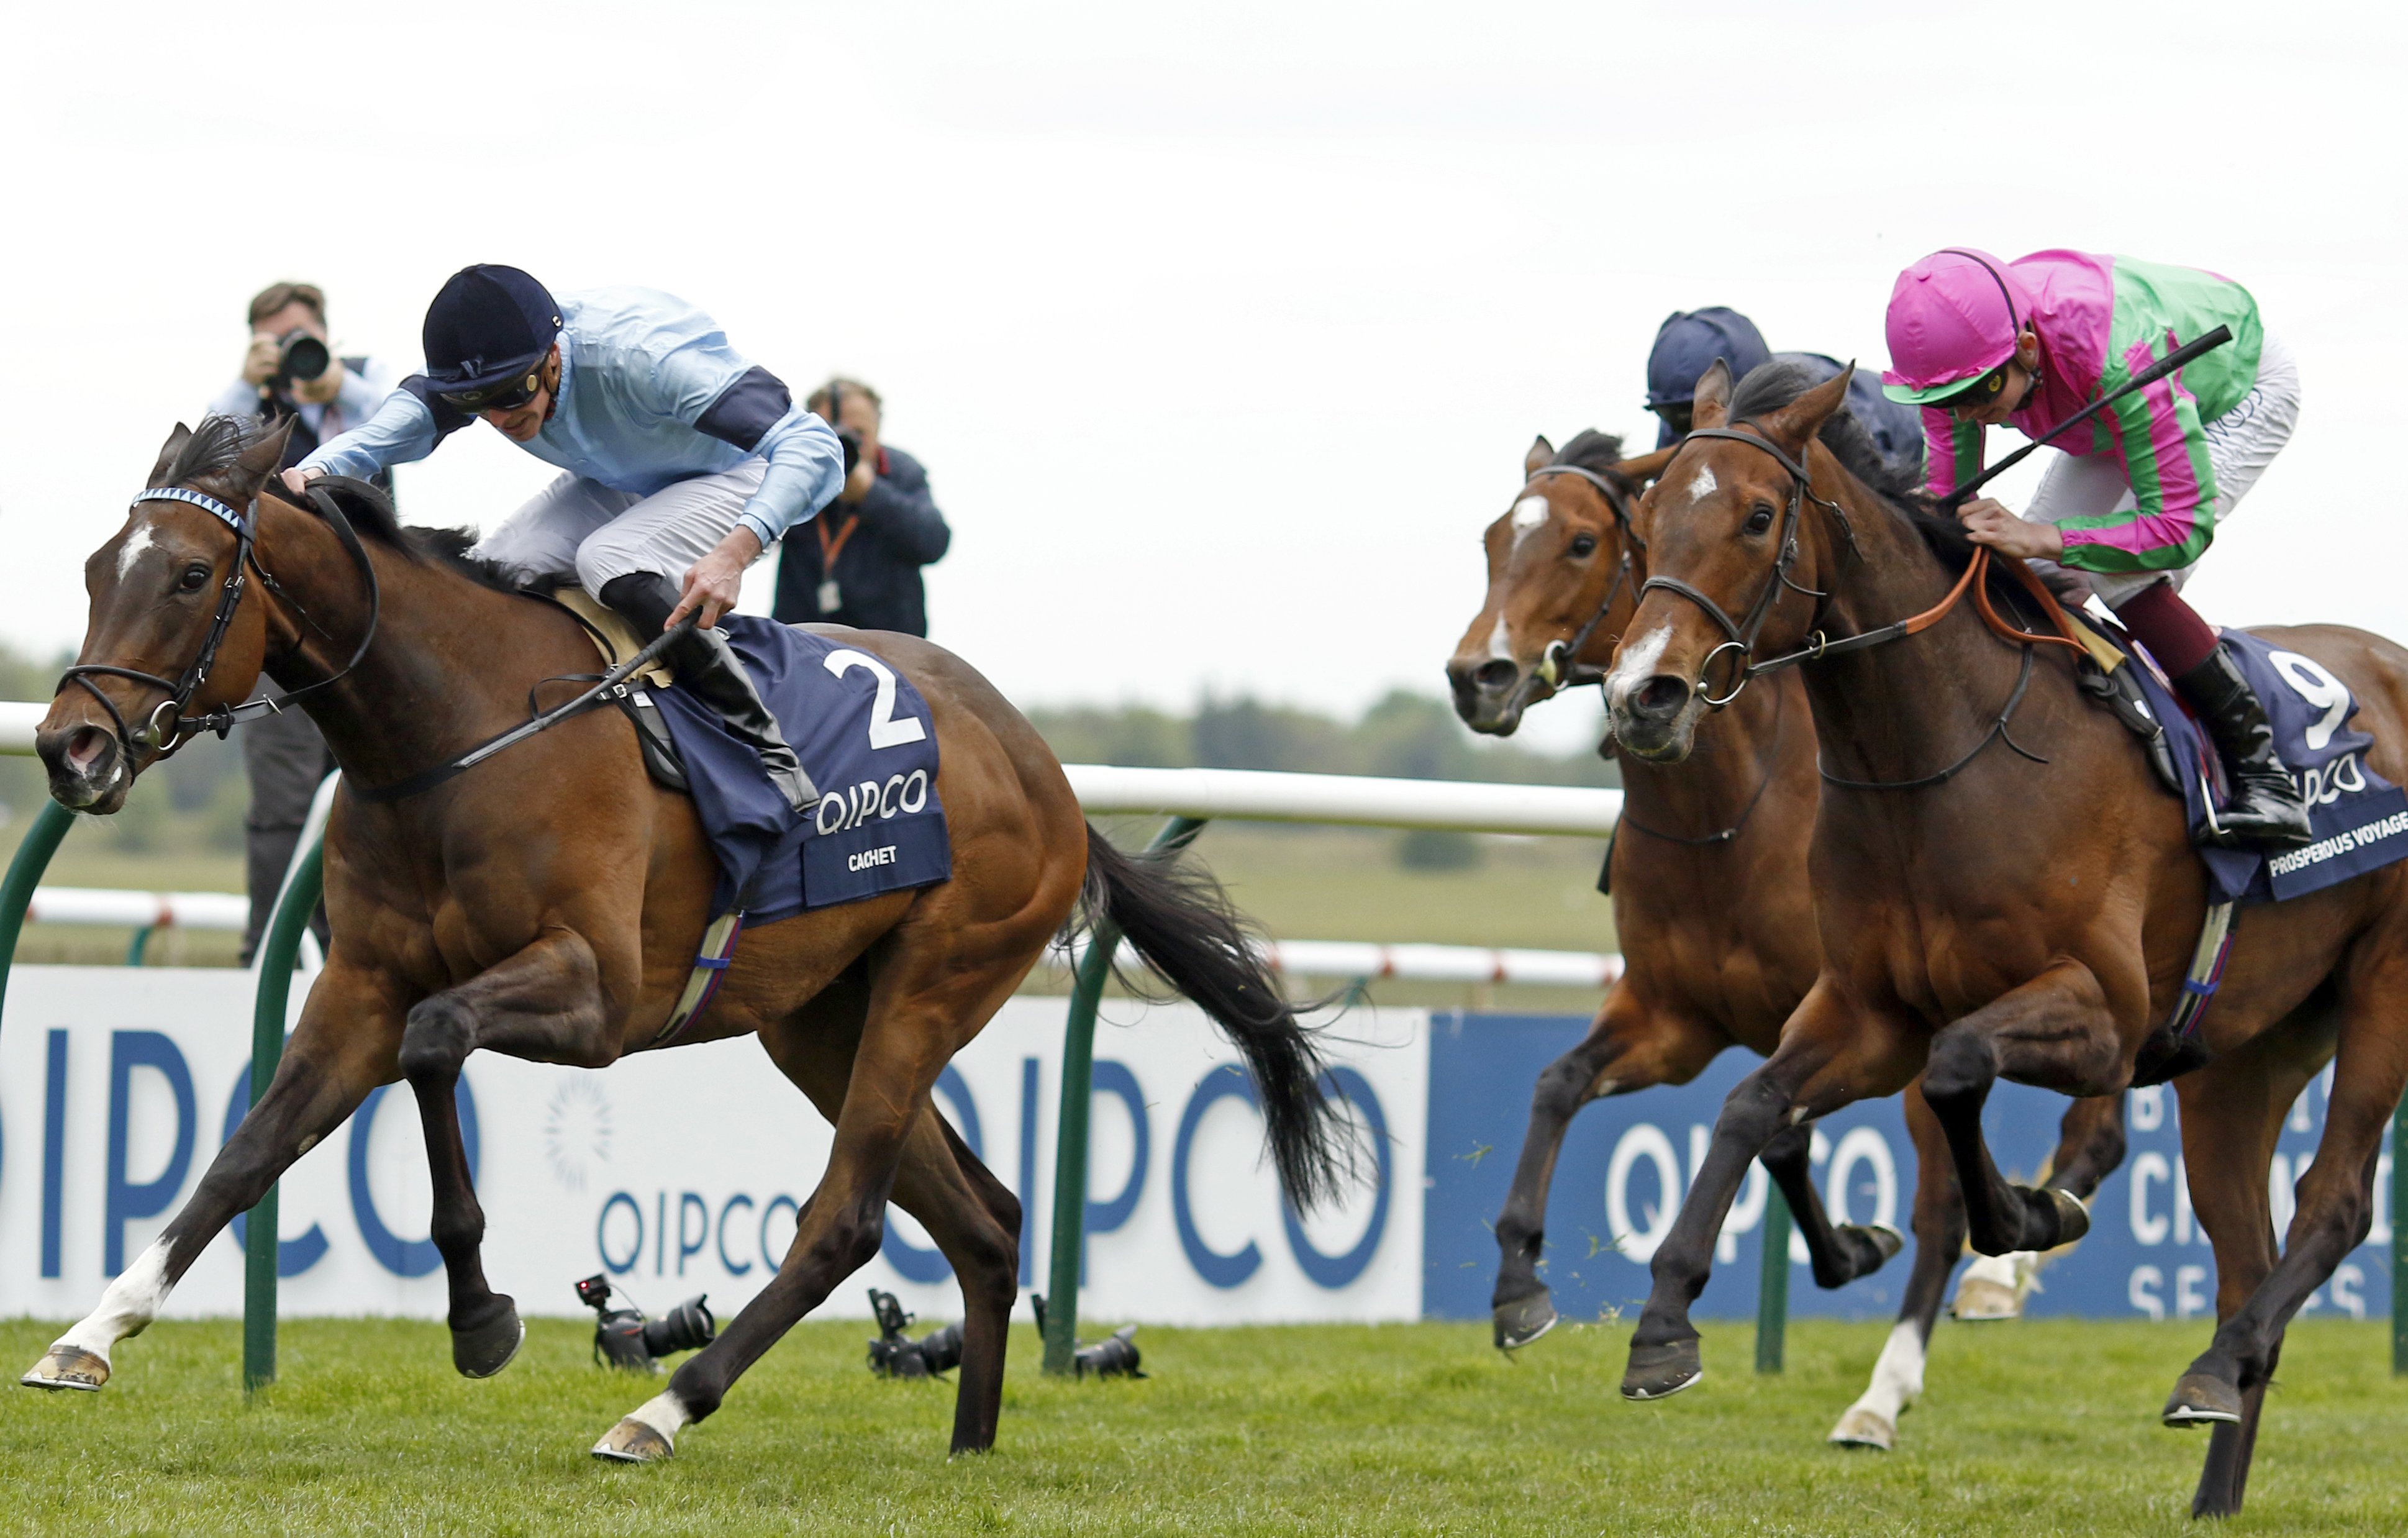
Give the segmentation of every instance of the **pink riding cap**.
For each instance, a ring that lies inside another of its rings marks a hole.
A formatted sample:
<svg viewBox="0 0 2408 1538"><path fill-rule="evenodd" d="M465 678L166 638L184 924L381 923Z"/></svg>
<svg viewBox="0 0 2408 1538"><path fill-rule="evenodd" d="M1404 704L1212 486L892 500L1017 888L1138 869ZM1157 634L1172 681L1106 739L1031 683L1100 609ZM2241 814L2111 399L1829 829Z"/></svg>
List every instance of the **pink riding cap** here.
<svg viewBox="0 0 2408 1538"><path fill-rule="evenodd" d="M2022 279L2008 263L1974 249L1957 248L1939 252L1908 266L1898 279L1885 314L1888 349L1893 367L1883 373L1885 393L1895 399L1917 401L1928 394L1975 380L2011 358L2018 327L2029 324L2035 304Z"/></svg>

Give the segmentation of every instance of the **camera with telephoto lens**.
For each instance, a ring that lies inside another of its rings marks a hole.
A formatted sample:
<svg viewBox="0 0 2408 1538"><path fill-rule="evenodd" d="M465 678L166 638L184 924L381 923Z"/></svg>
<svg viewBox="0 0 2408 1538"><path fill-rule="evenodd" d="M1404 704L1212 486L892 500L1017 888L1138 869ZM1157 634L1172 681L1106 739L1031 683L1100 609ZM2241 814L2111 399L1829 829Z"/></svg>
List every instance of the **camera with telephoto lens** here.
<svg viewBox="0 0 2408 1538"><path fill-rule="evenodd" d="M1138 1326L1125 1325L1102 1341L1075 1348L1072 1358L1075 1377L1082 1379L1091 1374L1099 1378L1120 1376L1141 1379L1149 1375L1139 1369L1142 1355L1132 1340ZM1043 1295L1032 1295L1030 1299L1040 1340L1044 1337L1047 1325Z"/></svg>
<svg viewBox="0 0 2408 1538"><path fill-rule="evenodd" d="M868 1365L876 1375L901 1378L937 1377L959 1365L963 1355L962 1327L958 1323L946 1325L919 1341L910 1340L904 1331L916 1316L905 1311L894 1295L873 1287L867 1291L881 1335L868 1343Z"/></svg>
<svg viewBox="0 0 2408 1538"><path fill-rule="evenodd" d="M715 1339L715 1321L705 1304L707 1294L698 1294L680 1303L660 1320L650 1320L636 1307L610 1309L611 1288L602 1273L575 1283L580 1301L596 1312L597 1321L594 1348L595 1363L650 1374L663 1371L658 1358L675 1352L700 1348Z"/></svg>
<svg viewBox="0 0 2408 1538"><path fill-rule="evenodd" d="M296 327L277 338L279 358L277 368L269 382L271 390L280 395L287 393L294 383L312 381L323 377L333 363L331 352L326 343L306 330Z"/></svg>

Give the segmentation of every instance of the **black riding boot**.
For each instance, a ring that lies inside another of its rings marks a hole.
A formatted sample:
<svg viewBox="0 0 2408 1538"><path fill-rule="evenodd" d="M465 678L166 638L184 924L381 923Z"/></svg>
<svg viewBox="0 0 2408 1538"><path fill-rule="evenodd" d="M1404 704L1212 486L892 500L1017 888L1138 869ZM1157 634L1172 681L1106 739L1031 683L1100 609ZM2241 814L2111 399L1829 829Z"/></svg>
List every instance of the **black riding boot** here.
<svg viewBox="0 0 2408 1538"><path fill-rule="evenodd" d="M2314 840L2308 812L2291 776L2279 758L2266 712L2244 675L2220 644L2199 666L2172 679L2185 697L2203 713L2204 723L2232 779L2232 802L2214 815L2222 835L2214 841L2227 846L2300 847Z"/></svg>
<svg viewBox="0 0 2408 1538"><path fill-rule="evenodd" d="M768 780L798 814L809 812L820 796L760 697L749 674L720 632L696 625L667 650L666 660L678 674L678 682L718 714L731 734L756 751ZM660 635L679 599L681 590L664 575L641 571L620 576L605 583L600 597L607 606L630 621L644 640Z"/></svg>

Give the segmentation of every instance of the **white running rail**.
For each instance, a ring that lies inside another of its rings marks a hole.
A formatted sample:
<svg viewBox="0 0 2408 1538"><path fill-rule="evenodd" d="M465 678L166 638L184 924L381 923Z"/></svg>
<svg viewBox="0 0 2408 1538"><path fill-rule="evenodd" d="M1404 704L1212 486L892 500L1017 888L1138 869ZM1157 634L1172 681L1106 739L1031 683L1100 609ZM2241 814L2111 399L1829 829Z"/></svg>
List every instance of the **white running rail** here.
<svg viewBox="0 0 2408 1538"><path fill-rule="evenodd" d="M37 886L26 914L26 922L144 928L169 927L240 932L247 927L249 898L237 894L208 892L162 892Z"/></svg>
<svg viewBox="0 0 2408 1538"><path fill-rule="evenodd" d="M1504 833L1609 837L1621 812L1622 794L1609 789L1203 769L1164 769L1074 764L1063 766L1076 794L1089 814L1138 813Z"/></svg>

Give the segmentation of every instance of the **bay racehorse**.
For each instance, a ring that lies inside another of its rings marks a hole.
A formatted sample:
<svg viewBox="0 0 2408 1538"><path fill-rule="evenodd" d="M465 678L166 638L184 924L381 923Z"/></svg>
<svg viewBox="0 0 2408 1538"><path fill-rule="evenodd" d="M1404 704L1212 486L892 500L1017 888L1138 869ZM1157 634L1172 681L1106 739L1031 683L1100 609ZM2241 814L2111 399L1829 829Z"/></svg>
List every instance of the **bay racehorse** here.
<svg viewBox="0 0 2408 1538"><path fill-rule="evenodd" d="M1526 1345L1556 1322L1540 1267L1551 1174L1572 1115L1593 1099L1690 1081L1727 1046L1770 1056L1784 1023L1817 976L1821 955L1805 870L1818 795L1813 724L1799 678L1791 672L1744 693L1698 732L1691 757L1679 767L1623 756L1625 815L1611 852L1610 887L1625 967L1584 1039L1541 1073L1511 1191L1495 1228L1502 1257L1492 1303L1498 1345ZM1525 460L1526 485L1483 537L1489 578L1485 600L1447 667L1457 711L1473 729L1510 735L1526 704L1577 683L1597 682L1631 620L1649 567L1628 526L1629 506L1671 453L1622 461L1616 438L1585 431L1557 452L1541 437ZM1919 1169L1912 1223L1917 1249L1897 1321L1866 1391L1828 1433L1835 1444L1889 1449L1901 1414L1920 1394L1928 1343L1967 1227L1945 1141L1916 1085L1903 1098ZM1835 1287L1874 1271L1899 1244L1890 1230L1831 1224L1811 1179L1809 1127L1779 1134L1760 1156L1796 1214L1817 1285ZM2123 1159L2122 1100L2114 1096L2073 1102L2051 1162L2054 1178L2085 1197ZM2014 1286L1969 1277L1956 1303L1959 1317L2011 1317L2021 1301ZM1835 416L1825 432L1846 444L1863 437L1853 418Z"/></svg>
<svg viewBox="0 0 2408 1538"><path fill-rule="evenodd" d="M1822 746L1825 784L1809 860L1823 950L1820 971L1770 1059L1730 1094L1682 1211L1652 1262L1653 1288L1632 1343L1625 1396L1655 1400L1696 1383L1702 1366L1688 1310L1710 1272L1715 1233L1749 1159L1784 1126L1921 1081L1951 1149L1974 1248L1986 1254L2051 1246L2086 1229L2086 1208L2060 1189L2033 1190L2004 1180L1983 1142L1980 1110L1999 1076L2085 1097L2120 1093L2146 1048L2155 1062L2202 927L2206 886L2179 801L2158 789L2136 740L2079 690L2071 649L2041 633L2053 601L2032 589L2029 622L1999 612L2026 590L1985 566L1953 520L1875 493L1816 437L1843 398L1847 375L1817 387L1774 364L1732 388L1726 370L1701 381L1693 432L1633 515L1652 572L1606 687L1622 749L1667 764L1687 755L1711 697L1727 697L1754 670L1798 664ZM2385 1126L2408 1077L2408 866L2393 865L2290 900L2245 910L2203 1033L2210 1061L2176 1081L2191 1201L2216 1252L2219 1325L2161 1412L2167 1425L2214 1427L2194 1513L2239 1510L2264 1397L2290 1316L2371 1229L2372 1176ZM2349 685L2376 740L2369 767L2395 781L2408 776L2408 653L2358 630L2312 626L2258 633L2316 661ZM2281 1120L2314 1074L2338 1056L2326 1125L2280 1250L2272 1226L2268 1171Z"/></svg>
<svg viewBox="0 0 2408 1538"><path fill-rule="evenodd" d="M160 1236L25 1378L36 1387L99 1388L115 1342L144 1328L204 1245L380 1085L407 1078L422 1113L435 1196L431 1231L447 1268L454 1363L471 1377L500 1371L523 1336L511 1299L489 1287L478 1257L483 1228L453 1106L462 1062L475 1050L596 1069L655 1042L694 964L716 871L690 800L648 781L632 726L614 709L574 717L419 795L374 797L525 721L534 691L594 668L594 650L575 618L462 554L466 537L400 527L380 500L291 502L272 477L285 440L217 417L172 436L126 522L86 563L91 628L36 739L57 800L82 811L114 812L141 771L185 739L199 713L246 699L263 671L303 699L345 774L326 835L325 890L333 943L273 1081ZM1255 1075L1276 1166L1293 1200L1329 1192L1346 1156L1312 1044L1210 883L1118 854L1086 824L1056 760L1027 722L970 667L911 636L848 631L847 639L918 685L938 741L954 864L950 881L808 913L747 931L719 990L678 1044L752 1034L837 1129L828 1164L775 1278L652 1400L612 1428L594 1451L623 1462L668 1457L680 1430L717 1410L738 1374L878 1250L889 1198L924 1223L962 1281L966 1336L952 1447L982 1450L994 1442L1017 1264L1020 1205L930 1105L931 1085L1074 916L1121 924L1148 962L1219 1021Z"/></svg>

